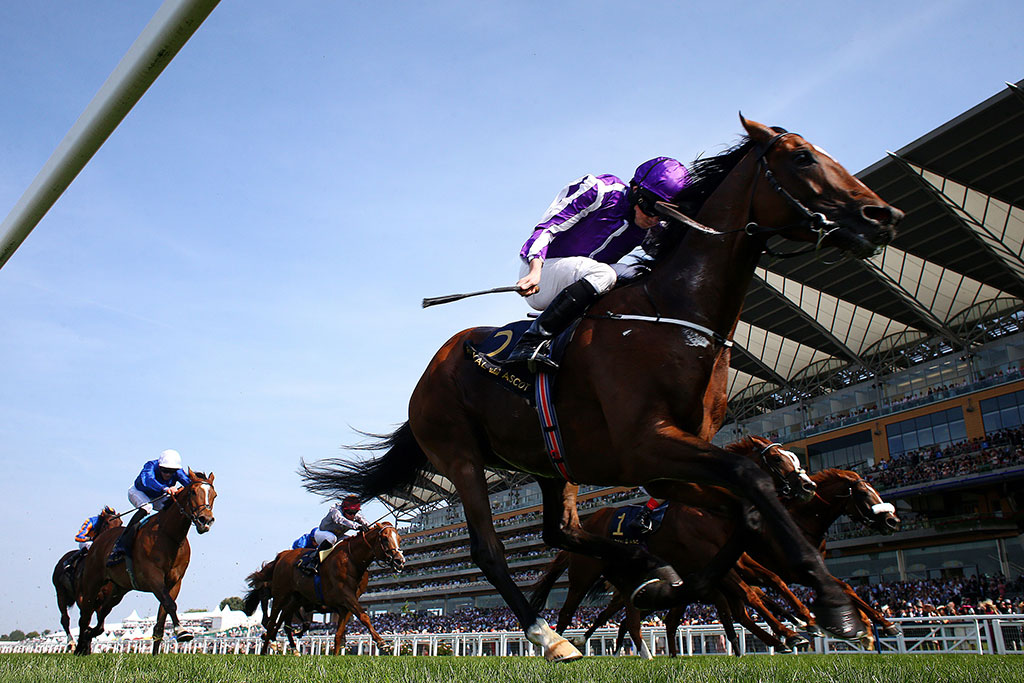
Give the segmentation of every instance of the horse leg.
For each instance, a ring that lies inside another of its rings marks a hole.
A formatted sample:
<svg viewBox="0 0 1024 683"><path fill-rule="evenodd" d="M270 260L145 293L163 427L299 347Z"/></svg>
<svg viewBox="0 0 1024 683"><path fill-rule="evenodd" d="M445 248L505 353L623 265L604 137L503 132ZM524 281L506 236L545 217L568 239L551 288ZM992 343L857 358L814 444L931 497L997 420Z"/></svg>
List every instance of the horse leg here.
<svg viewBox="0 0 1024 683"><path fill-rule="evenodd" d="M624 544L585 530L579 522L576 498L578 487L563 480L537 477L537 481L543 496L543 540L550 546L560 548L601 560L604 564L602 571L611 583L626 596L636 592L637 576L644 577L638 582L653 592L655 586L673 588L683 583L671 565L651 555L638 544Z"/></svg>
<svg viewBox="0 0 1024 683"><path fill-rule="evenodd" d="M93 636L91 634L90 623L94 608L91 602L82 600L79 605L79 639L74 651L75 655L83 656L91 653L91 641Z"/></svg>
<svg viewBox="0 0 1024 683"><path fill-rule="evenodd" d="M351 610L344 610L338 613L338 624L335 635L334 644L334 649L332 654L337 655L345 654L347 626L352 614Z"/></svg>
<svg viewBox="0 0 1024 683"><path fill-rule="evenodd" d="M748 555L743 555L737 567L741 578L748 583L764 585L775 589L791 608L794 613L787 616L799 627L813 633L818 630L815 624L814 618L807 608L779 576L756 561ZM786 614L783 609L772 609L777 614ZM762 595L763 600L768 604L770 600Z"/></svg>
<svg viewBox="0 0 1024 683"><path fill-rule="evenodd" d="M152 634L152 655L160 654L159 653L164 636L167 616L168 614L162 604L159 605L155 623Z"/></svg>
<svg viewBox="0 0 1024 683"><path fill-rule="evenodd" d="M386 643L373 626L367 614L357 602L353 602L350 608L350 612L355 615L358 620L366 627L372 638L382 653L388 649ZM336 647L338 640L338 635L336 632ZM342 636L344 635L344 631L339 629Z"/></svg>
<svg viewBox="0 0 1024 683"><path fill-rule="evenodd" d="M469 531L471 557L515 614L526 634L527 639L541 647L547 661L566 661L581 658L581 653L564 638L553 631L528 601L511 577L502 544L498 538L494 528L483 468L478 459L471 456L445 468L444 473L455 486L462 501Z"/></svg>
<svg viewBox="0 0 1024 683"><path fill-rule="evenodd" d="M620 626L620 639L624 635L623 626L628 631L630 635L639 656L645 660L652 660L653 656L646 642L643 638L641 629L642 625L642 616L639 611L630 605L626 604L626 618Z"/></svg>
<svg viewBox="0 0 1024 683"><path fill-rule="evenodd" d="M601 611L581 638L574 644L581 649L598 629L605 625L610 618L620 611L625 603L617 593L608 605Z"/></svg>
<svg viewBox="0 0 1024 683"><path fill-rule="evenodd" d="M264 655L270 652L271 645L276 639L280 621L284 607L290 603L290 598L280 599L276 598L272 601L270 614L265 618L264 622L265 632L263 636L264 643L260 653Z"/></svg>
<svg viewBox="0 0 1024 683"><path fill-rule="evenodd" d="M669 656L674 658L680 655L676 636L682 617L685 612L685 607L678 606L669 610L665 619L666 633L668 645Z"/></svg>
<svg viewBox="0 0 1024 683"><path fill-rule="evenodd" d="M747 600L757 601L757 597L750 591L744 591L742 586L736 584L726 583L722 588L724 597L730 603L730 608L738 622L746 628L753 635L767 645L784 652L790 651L790 647L778 637L765 631L751 618L744 604L753 604ZM762 614L775 633L779 633L779 629L787 631L765 608ZM795 636L794 632L788 632Z"/></svg>
<svg viewBox="0 0 1024 683"><path fill-rule="evenodd" d="M70 613L69 615L70 602L65 599L58 590L57 600L59 610L61 615L60 620L61 625L67 636L67 641L66 650L69 651L75 647L75 642L70 631Z"/></svg>
<svg viewBox="0 0 1024 683"><path fill-rule="evenodd" d="M169 588L165 588L162 590L154 593L160 604L160 609L164 610L171 619L174 627L175 637L178 642L189 642L195 637L190 630L181 626L179 618L176 611L176 598L180 591L181 587L181 582L180 580ZM158 610L158 623L163 624L166 618L160 620L160 610ZM158 650L159 642L154 642L154 655Z"/></svg>
<svg viewBox="0 0 1024 683"><path fill-rule="evenodd" d="M817 597L814 608L819 624L839 637L850 639L859 637L865 629L851 601L837 585L825 567L821 554L808 542L778 498L771 477L749 460L679 431L674 438L660 434L652 440L636 444L634 470L650 483L665 479L676 481L692 481L723 486L753 504L753 513L760 519L748 521L763 525L764 531L778 543L780 560L789 566L793 574L816 591ZM653 598L664 597L664 592L655 591L649 595ZM638 590L633 602L645 602ZM655 607L659 605L640 604L641 607Z"/></svg>
<svg viewBox="0 0 1024 683"><path fill-rule="evenodd" d="M870 621L881 627L884 634L893 637L900 635L903 631L898 625L886 619L882 614L866 603L854 590L851 586L837 578L836 581L843 589L863 615L867 617Z"/></svg>
<svg viewBox="0 0 1024 683"><path fill-rule="evenodd" d="M733 653L736 657L740 657L742 654L738 637L734 625L734 618L730 607L725 597L717 591L713 600L719 615L719 619L725 632L725 636L732 645Z"/></svg>

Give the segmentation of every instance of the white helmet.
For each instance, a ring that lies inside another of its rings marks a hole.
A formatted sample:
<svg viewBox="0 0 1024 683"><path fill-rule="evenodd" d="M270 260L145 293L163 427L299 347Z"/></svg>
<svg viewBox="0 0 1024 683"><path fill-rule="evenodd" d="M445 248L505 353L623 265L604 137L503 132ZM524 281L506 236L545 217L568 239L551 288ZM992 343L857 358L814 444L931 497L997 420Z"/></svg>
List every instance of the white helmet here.
<svg viewBox="0 0 1024 683"><path fill-rule="evenodd" d="M168 449L161 452L158 462L158 466L162 468L172 469L176 470L181 469L182 465L180 454L176 450Z"/></svg>

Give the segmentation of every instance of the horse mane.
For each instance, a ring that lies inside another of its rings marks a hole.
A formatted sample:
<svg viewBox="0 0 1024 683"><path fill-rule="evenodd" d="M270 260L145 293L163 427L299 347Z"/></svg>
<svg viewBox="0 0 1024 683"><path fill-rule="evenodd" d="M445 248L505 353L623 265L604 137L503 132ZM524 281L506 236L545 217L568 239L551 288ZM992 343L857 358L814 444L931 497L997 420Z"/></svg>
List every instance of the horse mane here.
<svg viewBox="0 0 1024 683"><path fill-rule="evenodd" d="M743 455L748 455L770 443L766 440L762 443L758 441L758 437L752 435L748 435L737 441L726 445L722 448L730 452Z"/></svg>
<svg viewBox="0 0 1024 683"><path fill-rule="evenodd" d="M688 167L688 185L671 200L686 216L695 217L703 207L706 201L756 143L747 136L742 136L739 142L719 154L708 157L697 157ZM623 283L635 280L642 277L668 258L675 250L687 232L687 227L674 221L668 221L668 226L655 233L653 230L643 245L646 255L638 258L637 264L644 267L638 275L622 279ZM785 133L785 129L778 127L771 127L777 133Z"/></svg>
<svg viewBox="0 0 1024 683"><path fill-rule="evenodd" d="M836 468L828 468L830 469L821 470L810 475L813 481L817 484L834 479L837 480L843 480L851 483L855 483L861 479L860 475L855 472L848 470Z"/></svg>

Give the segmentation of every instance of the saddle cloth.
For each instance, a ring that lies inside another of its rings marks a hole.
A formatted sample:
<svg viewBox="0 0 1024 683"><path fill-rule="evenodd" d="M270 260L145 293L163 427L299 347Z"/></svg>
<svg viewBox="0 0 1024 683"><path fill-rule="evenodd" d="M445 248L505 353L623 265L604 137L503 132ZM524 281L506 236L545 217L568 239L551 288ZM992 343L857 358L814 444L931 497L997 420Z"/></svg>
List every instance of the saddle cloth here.
<svg viewBox="0 0 1024 683"><path fill-rule="evenodd" d="M667 502L662 504L652 511L649 518L652 531L640 533L633 523L643 509L644 505L629 505L618 508L613 515L609 523L607 534L612 540L628 543L642 543L646 537L657 531L662 523L668 506Z"/></svg>
<svg viewBox="0 0 1024 683"><path fill-rule="evenodd" d="M501 365L523 334L532 324L532 320L522 320L510 323L494 330L485 340L476 345L467 341L464 345L464 353L474 365L497 381L499 385L524 398L532 405L534 403L535 375L526 368L525 364L509 369ZM556 336L551 345L551 357L555 362L560 364L569 343L580 321L576 321L564 332Z"/></svg>

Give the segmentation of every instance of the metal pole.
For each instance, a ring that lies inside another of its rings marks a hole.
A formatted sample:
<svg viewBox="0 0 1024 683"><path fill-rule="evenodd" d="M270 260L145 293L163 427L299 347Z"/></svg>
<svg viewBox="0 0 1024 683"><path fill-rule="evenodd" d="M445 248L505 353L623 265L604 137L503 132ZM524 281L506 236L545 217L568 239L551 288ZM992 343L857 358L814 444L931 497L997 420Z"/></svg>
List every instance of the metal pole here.
<svg viewBox="0 0 1024 683"><path fill-rule="evenodd" d="M166 0L72 127L0 227L0 269L4 265L155 80L216 6L220 0Z"/></svg>

